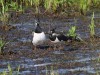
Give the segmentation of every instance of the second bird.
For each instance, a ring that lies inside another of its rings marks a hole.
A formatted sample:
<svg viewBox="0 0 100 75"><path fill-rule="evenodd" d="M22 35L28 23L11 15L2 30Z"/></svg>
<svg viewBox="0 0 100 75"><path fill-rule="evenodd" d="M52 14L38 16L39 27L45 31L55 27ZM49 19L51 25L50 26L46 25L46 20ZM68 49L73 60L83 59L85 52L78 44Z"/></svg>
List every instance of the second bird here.
<svg viewBox="0 0 100 75"><path fill-rule="evenodd" d="M50 30L49 38L51 41L51 42L55 43L63 41L65 41L69 40L69 37L68 37L63 34L57 34L55 31L55 29L51 29L53 30Z"/></svg>

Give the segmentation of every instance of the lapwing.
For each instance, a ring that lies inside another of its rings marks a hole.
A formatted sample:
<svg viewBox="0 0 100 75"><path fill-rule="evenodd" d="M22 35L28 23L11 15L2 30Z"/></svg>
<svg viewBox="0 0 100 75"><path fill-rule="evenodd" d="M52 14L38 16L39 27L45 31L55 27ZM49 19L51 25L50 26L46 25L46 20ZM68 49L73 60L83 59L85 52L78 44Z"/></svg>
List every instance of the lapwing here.
<svg viewBox="0 0 100 75"><path fill-rule="evenodd" d="M57 43L53 45L56 46L54 48L56 49L58 47L62 49L64 45L61 46L61 44L64 44L61 42L67 42L78 41L82 41L82 40L78 35L74 37L73 36L69 36L65 35L62 33L57 33L56 34L55 29L51 29L53 30L50 30L49 38L52 43ZM59 43L58 45L56 44ZM60 43L60 47L59 45Z"/></svg>
<svg viewBox="0 0 100 75"><path fill-rule="evenodd" d="M63 41L69 42L70 41L82 41L81 36L80 38L77 34L75 37L71 36L64 35L63 33L57 33L55 32L55 28L51 30L50 31L49 38L51 41L51 42L55 43Z"/></svg>
<svg viewBox="0 0 100 75"><path fill-rule="evenodd" d="M38 23L36 19L35 21L35 25L36 27L34 32L32 32L33 38L32 42L34 46L36 46L42 44L44 44L42 43L46 40L46 36L45 33L42 29L39 24L39 21Z"/></svg>
<svg viewBox="0 0 100 75"><path fill-rule="evenodd" d="M49 38L51 42L54 43L54 50L57 49L59 47L59 50L64 48L63 47L64 45L62 45L64 41L67 41L68 40L68 37L62 33L57 33L55 32L55 28L51 30L50 30L50 32L49 32ZM62 46L61 45L62 45Z"/></svg>
<svg viewBox="0 0 100 75"><path fill-rule="evenodd" d="M55 32L55 29L51 29L53 30L50 30L49 39L52 41L50 42L57 43L62 41L66 41L70 38L65 35L61 33L59 33L59 34Z"/></svg>

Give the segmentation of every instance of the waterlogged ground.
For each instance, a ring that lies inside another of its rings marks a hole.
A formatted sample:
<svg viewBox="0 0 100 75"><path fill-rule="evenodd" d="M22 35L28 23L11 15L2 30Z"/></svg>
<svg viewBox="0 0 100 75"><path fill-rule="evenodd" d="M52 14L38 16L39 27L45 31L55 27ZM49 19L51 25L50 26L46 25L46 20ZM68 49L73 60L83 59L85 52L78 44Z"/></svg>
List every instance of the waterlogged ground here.
<svg viewBox="0 0 100 75"><path fill-rule="evenodd" d="M85 41L83 42L71 42L73 43L64 42L60 44L55 44L59 47L55 48L54 44L47 40L47 42L36 49L34 51L34 48L31 42L32 40L32 30L33 32L35 27L34 22L35 18L33 14L28 12L25 13L25 14L15 17L15 18L11 20L16 22L12 23L11 21L11 24L8 26L1 26L0 24L0 35L7 43L4 49L3 55L2 53L0 56L0 72L7 71L8 71L7 67L9 63L10 64L14 72L14 75L15 75L18 66L20 65L20 70L19 75L96 75L100 74L100 32L100 13L98 12L95 13L95 21L96 27L95 29L97 38L96 36L93 40L93 38L90 38L89 31L89 25L92 13L90 13L86 16L72 16L66 17L63 15L64 16L53 17L44 15L40 15L40 20L41 26L45 32L48 32L50 28L57 27L56 30L58 32L62 32L63 30L64 34L66 34L71 26L75 25L77 26L77 30L76 33L80 35L80 37ZM76 20L78 22L75 22L75 18Z"/></svg>

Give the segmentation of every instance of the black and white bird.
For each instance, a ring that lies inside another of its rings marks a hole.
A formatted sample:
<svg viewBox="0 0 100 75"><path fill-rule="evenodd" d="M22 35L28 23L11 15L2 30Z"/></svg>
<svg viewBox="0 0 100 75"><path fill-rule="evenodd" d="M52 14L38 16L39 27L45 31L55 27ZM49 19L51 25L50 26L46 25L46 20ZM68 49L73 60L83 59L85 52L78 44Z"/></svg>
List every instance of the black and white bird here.
<svg viewBox="0 0 100 75"><path fill-rule="evenodd" d="M49 39L52 41L50 42L57 43L62 41L66 41L70 38L68 37L63 34L57 34L55 31L55 29L51 29L53 30L50 30Z"/></svg>
<svg viewBox="0 0 100 75"><path fill-rule="evenodd" d="M55 29L51 29L53 30L50 30L49 39L52 41L50 42L57 43L63 41L68 41L66 42L70 41L68 42L75 41L82 41L82 39L78 36L72 37L74 36L67 36L62 33L59 33L59 34L55 32Z"/></svg>
<svg viewBox="0 0 100 75"><path fill-rule="evenodd" d="M57 50L55 49L60 50L64 49L64 43L63 42L68 40L68 37L66 36L62 33L57 33L56 34L55 29L51 29L53 30L50 30L49 34L49 38L52 43L54 43L54 48L53 46L54 50ZM58 48L59 48L60 49L58 49Z"/></svg>
<svg viewBox="0 0 100 75"><path fill-rule="evenodd" d="M34 32L32 32L33 38L32 42L34 46L42 44L46 39L46 36L39 24L39 22L35 21L35 23L36 27Z"/></svg>

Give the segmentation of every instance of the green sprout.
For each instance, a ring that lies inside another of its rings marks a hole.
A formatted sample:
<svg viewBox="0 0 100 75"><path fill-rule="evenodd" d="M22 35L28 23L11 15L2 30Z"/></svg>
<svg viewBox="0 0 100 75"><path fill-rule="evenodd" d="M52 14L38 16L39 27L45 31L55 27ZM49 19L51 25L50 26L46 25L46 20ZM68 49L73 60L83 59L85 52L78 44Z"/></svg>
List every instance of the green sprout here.
<svg viewBox="0 0 100 75"><path fill-rule="evenodd" d="M9 75L13 75L13 71L9 63L8 65Z"/></svg>
<svg viewBox="0 0 100 75"><path fill-rule="evenodd" d="M45 0L44 3L44 7L45 7L47 11L51 9L51 6L52 0L47 1L49 0Z"/></svg>
<svg viewBox="0 0 100 75"><path fill-rule="evenodd" d="M80 0L79 5L80 3L79 8L81 12L81 13L85 15L87 10L89 10L89 6L91 3L91 1L89 0Z"/></svg>
<svg viewBox="0 0 100 75"><path fill-rule="evenodd" d="M18 6L17 2L13 2L12 0L11 4L8 4L11 6L12 10L16 10L17 11L18 10Z"/></svg>
<svg viewBox="0 0 100 75"><path fill-rule="evenodd" d="M20 4L18 10L18 11L23 13L24 11L22 4Z"/></svg>
<svg viewBox="0 0 100 75"><path fill-rule="evenodd" d="M91 23L89 25L90 31L90 35L93 37L95 34L95 30L94 17L94 11L91 19Z"/></svg>
<svg viewBox="0 0 100 75"><path fill-rule="evenodd" d="M2 40L0 40L0 54L2 54L3 50L4 47L6 43Z"/></svg>
<svg viewBox="0 0 100 75"><path fill-rule="evenodd" d="M76 33L76 26L72 26L67 35L68 36L73 36L71 37L75 38L77 34Z"/></svg>
<svg viewBox="0 0 100 75"><path fill-rule="evenodd" d="M82 38L81 39L80 35L76 34L76 26L72 26L69 31L67 35L67 36L72 37L73 40L76 41L80 41L78 42L83 41L84 42Z"/></svg>
<svg viewBox="0 0 100 75"><path fill-rule="evenodd" d="M5 5L9 6L10 9L8 10L12 11L10 10L14 11L12 10L17 11L21 11L24 9L22 7L26 8L31 7L33 7L34 6L36 10L37 14L38 13L39 7L45 8L45 10L50 12L54 12L60 9L61 10L65 10L66 12L66 9L70 8L76 10L80 10L78 11L85 15L88 10L92 7L99 7L100 5L100 0L0 0L0 6L1 4L0 9L0 11L3 11L3 13L6 8L5 6L7 6Z"/></svg>
<svg viewBox="0 0 100 75"><path fill-rule="evenodd" d="M48 0L50 1L46 0L44 2L44 6L47 12L48 11L52 11L50 10L55 11L61 2L62 1L56 0Z"/></svg>
<svg viewBox="0 0 100 75"><path fill-rule="evenodd" d="M20 66L18 66L17 71L18 72L14 73L13 69L12 69L10 64L8 64L8 72L6 71L1 72L0 75L18 75L19 74Z"/></svg>
<svg viewBox="0 0 100 75"><path fill-rule="evenodd" d="M19 5L18 2L13 2L12 0L11 4L9 4L12 10L14 10L18 12L24 12L23 6L22 5L22 1Z"/></svg>
<svg viewBox="0 0 100 75"><path fill-rule="evenodd" d="M0 75L8 75L6 71L4 71L0 73Z"/></svg>
<svg viewBox="0 0 100 75"><path fill-rule="evenodd" d="M4 1L2 0L1 0L0 4L1 2L1 8L0 15L0 19L4 25L6 25L9 19L8 8L8 4L5 5Z"/></svg>
<svg viewBox="0 0 100 75"><path fill-rule="evenodd" d="M36 4L34 3L35 1L33 0L28 0L31 6L34 4ZM36 3L38 5L38 1L40 0L36 0Z"/></svg>
<svg viewBox="0 0 100 75"><path fill-rule="evenodd" d="M31 1L34 3L36 9L36 13L40 12L39 11L39 8L40 0L35 0Z"/></svg>
<svg viewBox="0 0 100 75"><path fill-rule="evenodd" d="M54 66L50 66L50 72L48 72L48 68L49 67L45 66L46 70L46 75L59 75L58 71L55 71L54 69L55 67Z"/></svg>

